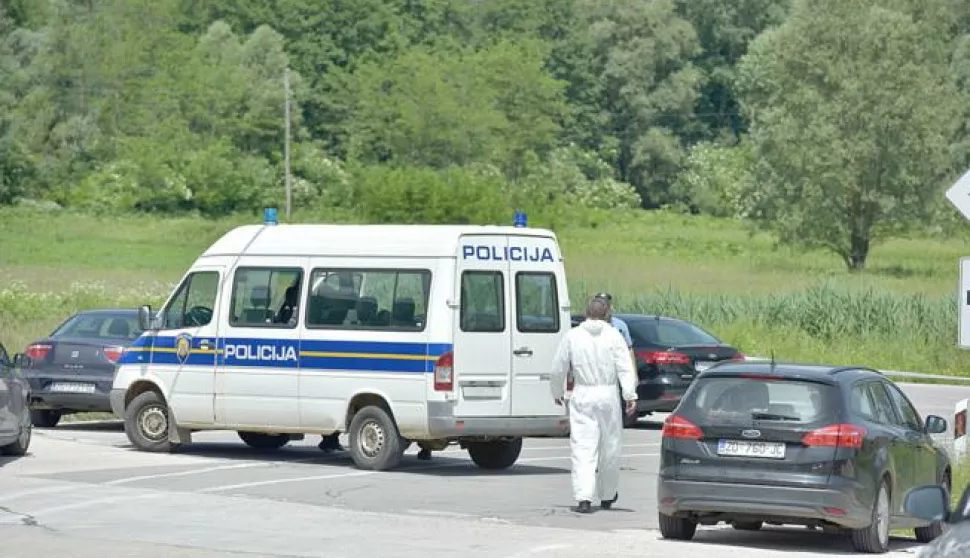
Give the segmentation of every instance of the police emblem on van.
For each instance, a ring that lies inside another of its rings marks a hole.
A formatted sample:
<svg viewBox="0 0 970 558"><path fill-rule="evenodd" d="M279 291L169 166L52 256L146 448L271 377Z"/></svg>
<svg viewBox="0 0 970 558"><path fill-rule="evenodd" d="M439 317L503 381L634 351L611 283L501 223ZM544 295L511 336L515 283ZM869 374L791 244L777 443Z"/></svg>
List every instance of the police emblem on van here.
<svg viewBox="0 0 970 558"><path fill-rule="evenodd" d="M175 345L175 350L178 361L182 364L184 364L191 352L192 343L192 339L191 335L183 333L176 338Z"/></svg>

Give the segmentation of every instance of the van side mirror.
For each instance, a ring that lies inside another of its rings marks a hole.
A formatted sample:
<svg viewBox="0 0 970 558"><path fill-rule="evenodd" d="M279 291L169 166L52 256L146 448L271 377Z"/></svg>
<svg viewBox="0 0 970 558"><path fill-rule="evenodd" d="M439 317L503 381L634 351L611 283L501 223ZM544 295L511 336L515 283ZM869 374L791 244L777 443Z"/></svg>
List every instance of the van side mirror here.
<svg viewBox="0 0 970 558"><path fill-rule="evenodd" d="M138 318L139 328L143 331L147 331L153 328L153 319L151 308L149 305L142 305L138 311Z"/></svg>
<svg viewBox="0 0 970 558"><path fill-rule="evenodd" d="M923 485L912 489L906 493L904 500L904 508L907 513L918 518L930 521L947 521L950 516L949 492L945 487L938 485Z"/></svg>
<svg viewBox="0 0 970 558"><path fill-rule="evenodd" d="M23 369L29 368L32 364L32 361L30 357L23 353L18 353L13 356L12 365L13 363L14 368Z"/></svg>
<svg viewBox="0 0 970 558"><path fill-rule="evenodd" d="M941 434L947 432L948 425L946 419L935 415L927 415L925 422L925 431L929 434Z"/></svg>

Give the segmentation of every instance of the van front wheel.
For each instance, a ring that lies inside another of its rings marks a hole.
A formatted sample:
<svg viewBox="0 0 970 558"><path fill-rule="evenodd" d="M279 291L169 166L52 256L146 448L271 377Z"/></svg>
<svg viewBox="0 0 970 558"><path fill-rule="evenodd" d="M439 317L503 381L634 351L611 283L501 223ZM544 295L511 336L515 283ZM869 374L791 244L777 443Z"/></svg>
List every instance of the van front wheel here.
<svg viewBox="0 0 970 558"><path fill-rule="evenodd" d="M154 391L147 391L134 398L125 410L124 421L124 429L129 439L139 450L153 452L171 452L179 449L179 444L171 443L168 438L169 424L169 414L167 405L161 395Z"/></svg>
<svg viewBox="0 0 970 558"><path fill-rule="evenodd" d="M394 422L385 410L376 406L368 406L363 408L355 414L351 422L348 434L350 447L349 451L356 466L361 469L382 471L396 468L403 456L405 445Z"/></svg>
<svg viewBox="0 0 970 558"><path fill-rule="evenodd" d="M505 469L513 465L519 456L523 441L521 437L510 440L499 440L484 442L472 442L467 445L470 457L477 466L482 469L494 470Z"/></svg>

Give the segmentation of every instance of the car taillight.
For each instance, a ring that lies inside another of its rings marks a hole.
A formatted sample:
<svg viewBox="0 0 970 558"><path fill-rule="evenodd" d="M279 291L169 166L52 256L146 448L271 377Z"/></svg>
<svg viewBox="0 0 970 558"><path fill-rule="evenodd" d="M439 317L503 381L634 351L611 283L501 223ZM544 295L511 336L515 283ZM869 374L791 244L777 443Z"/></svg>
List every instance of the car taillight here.
<svg viewBox="0 0 970 558"><path fill-rule="evenodd" d="M667 365L683 365L690 364L690 357L682 353L667 351L636 351L636 356L646 364Z"/></svg>
<svg viewBox="0 0 970 558"><path fill-rule="evenodd" d="M25 349L25 353L32 361L40 361L45 359L53 347L48 344L32 344Z"/></svg>
<svg viewBox="0 0 970 558"><path fill-rule="evenodd" d="M434 391L452 391L454 382L453 371L453 352L449 351L442 354L437 360L434 369Z"/></svg>
<svg viewBox="0 0 970 558"><path fill-rule="evenodd" d="M110 362L115 363L119 360L123 352L123 347L107 347L102 350L104 355Z"/></svg>
<svg viewBox="0 0 970 558"><path fill-rule="evenodd" d="M803 437L802 443L807 446L821 446L855 448L861 448L867 431L861 427L849 424L837 424L824 427L810 432Z"/></svg>
<svg viewBox="0 0 970 558"><path fill-rule="evenodd" d="M670 415L664 422L662 430L662 438L668 438L691 439L699 439L703 437L703 433L701 429L688 420L676 415Z"/></svg>

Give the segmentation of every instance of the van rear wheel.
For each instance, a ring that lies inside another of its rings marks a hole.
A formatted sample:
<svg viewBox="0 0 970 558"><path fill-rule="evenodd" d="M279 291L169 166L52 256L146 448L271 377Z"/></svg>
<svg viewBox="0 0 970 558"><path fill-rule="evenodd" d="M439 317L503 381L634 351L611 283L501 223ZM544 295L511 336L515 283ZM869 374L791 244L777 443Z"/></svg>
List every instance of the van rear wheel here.
<svg viewBox="0 0 970 558"><path fill-rule="evenodd" d="M286 445L290 440L289 436L285 435L239 431L237 433L242 441L252 448L264 450L272 450L279 449Z"/></svg>
<svg viewBox="0 0 970 558"><path fill-rule="evenodd" d="M506 469L515 463L520 454L523 441L521 437L510 440L497 440L485 442L470 442L467 447L469 454L474 463L481 469L494 470Z"/></svg>
<svg viewBox="0 0 970 558"><path fill-rule="evenodd" d="M403 456L405 444L394 422L389 415L383 408L371 405L363 408L356 413L351 422L348 434L350 447L349 451L356 466L361 469L382 471L392 469L398 466Z"/></svg>

